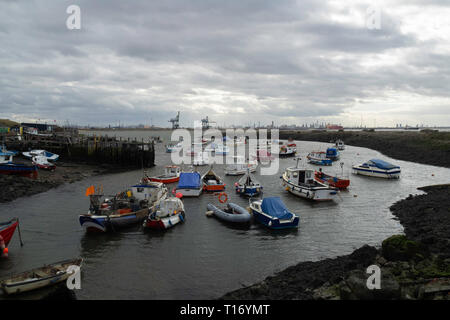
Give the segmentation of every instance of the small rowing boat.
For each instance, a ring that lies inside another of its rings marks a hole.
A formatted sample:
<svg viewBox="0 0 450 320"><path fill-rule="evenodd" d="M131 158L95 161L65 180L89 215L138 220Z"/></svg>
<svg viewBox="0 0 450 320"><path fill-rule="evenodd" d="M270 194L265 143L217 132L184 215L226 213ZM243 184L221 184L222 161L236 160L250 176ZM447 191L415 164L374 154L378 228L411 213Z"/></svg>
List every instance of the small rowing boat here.
<svg viewBox="0 0 450 320"><path fill-rule="evenodd" d="M211 166L211 168L202 176L203 190L205 191L214 192L219 191L223 191L225 188L225 184L219 176L213 171Z"/></svg>
<svg viewBox="0 0 450 320"><path fill-rule="evenodd" d="M67 280L70 275L75 271L69 270L69 267L73 268L74 266L80 268L83 260L80 258L58 262L28 271L11 276L0 280L0 284L5 294L9 295L22 293L58 284Z"/></svg>
<svg viewBox="0 0 450 320"><path fill-rule="evenodd" d="M315 171L315 179L320 182L339 189L346 189L350 184L350 180L341 177L341 178L337 176L333 176L323 173L320 168L319 171Z"/></svg>
<svg viewBox="0 0 450 320"><path fill-rule="evenodd" d="M179 166L173 165L168 165L170 166L165 166L165 173L162 175L152 177L148 178L150 181L156 182L160 182L164 184L168 184L176 182L180 181L179 180L181 170Z"/></svg>
<svg viewBox="0 0 450 320"><path fill-rule="evenodd" d="M8 247L8 245L10 241L13 236L16 229L19 223L18 218L14 218L9 221L5 222L0 222L0 237L3 239L5 247Z"/></svg>

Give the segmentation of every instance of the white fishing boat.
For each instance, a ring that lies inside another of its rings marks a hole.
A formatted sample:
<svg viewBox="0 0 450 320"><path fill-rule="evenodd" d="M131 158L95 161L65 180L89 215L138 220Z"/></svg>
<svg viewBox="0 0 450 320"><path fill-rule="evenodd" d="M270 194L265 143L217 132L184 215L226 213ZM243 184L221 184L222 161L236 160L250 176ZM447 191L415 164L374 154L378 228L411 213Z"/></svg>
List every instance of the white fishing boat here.
<svg viewBox="0 0 450 320"><path fill-rule="evenodd" d="M300 158L298 158L296 167L291 167L287 168L281 177L282 183L286 190L295 195L304 198L316 201L329 201L335 199L338 193L338 189L327 185L316 180L315 179L315 174L314 170L299 167L299 162Z"/></svg>
<svg viewBox="0 0 450 320"><path fill-rule="evenodd" d="M340 139L338 139L335 143L335 144L339 151L340 150L345 150L345 146L344 142Z"/></svg>
<svg viewBox="0 0 450 320"><path fill-rule="evenodd" d="M75 271L69 270L69 267L74 266L81 268L82 262L82 258L76 258L78 259L67 260L48 265L25 272L4 278L0 280L0 284L5 294L9 295L22 293L58 284L66 280Z"/></svg>
<svg viewBox="0 0 450 320"><path fill-rule="evenodd" d="M295 156L297 151L296 148L297 147L291 147L283 145L280 148L279 152L279 156L280 158L287 157L293 157Z"/></svg>
<svg viewBox="0 0 450 320"><path fill-rule="evenodd" d="M247 171L248 169L251 173L256 171L258 166L258 162L255 160L250 160L246 162L244 157L242 156L232 156L231 158L233 159L233 163L229 164L227 164L224 170L226 175L244 175Z"/></svg>
<svg viewBox="0 0 450 320"><path fill-rule="evenodd" d="M396 179L400 178L401 171L400 167L379 159L372 159L360 165L354 165L352 168L354 173L360 175L364 175L374 177L384 178L391 179Z"/></svg>
<svg viewBox="0 0 450 320"><path fill-rule="evenodd" d="M48 158L44 156L33 156L32 159L32 163L38 167L40 169L52 171L56 169L56 165L52 163L51 163L47 160Z"/></svg>

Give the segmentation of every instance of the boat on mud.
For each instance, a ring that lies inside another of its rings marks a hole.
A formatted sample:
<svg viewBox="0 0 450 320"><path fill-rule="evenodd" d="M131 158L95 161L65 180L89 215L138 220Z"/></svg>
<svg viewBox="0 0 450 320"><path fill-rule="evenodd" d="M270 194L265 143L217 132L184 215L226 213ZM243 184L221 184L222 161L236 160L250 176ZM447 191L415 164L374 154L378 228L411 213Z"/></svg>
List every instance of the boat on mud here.
<svg viewBox="0 0 450 320"><path fill-rule="evenodd" d="M167 188L161 182L146 182L141 180L140 184L132 186L130 189L111 197L104 197L99 187L96 193L94 186L89 187L86 191L86 195L90 197L90 207L88 213L79 215L80 225L90 232L103 232L114 231L140 223L148 216L149 211L161 201L167 197Z"/></svg>
<svg viewBox="0 0 450 320"><path fill-rule="evenodd" d="M148 215L143 224L144 229L145 228L163 230L168 229L181 222L185 222L185 211L183 202L177 197L170 197L163 200L156 206L154 208Z"/></svg>
<svg viewBox="0 0 450 320"><path fill-rule="evenodd" d="M324 166L332 165L332 160L328 158L327 157L325 152L319 151L315 151L308 154L307 157L308 162L312 164Z"/></svg>
<svg viewBox="0 0 450 320"><path fill-rule="evenodd" d="M338 139L337 141L336 139L335 146L338 148L336 149L343 151L341 150L345 150L345 146L344 142L340 139Z"/></svg>
<svg viewBox="0 0 450 320"><path fill-rule="evenodd" d="M60 155L44 150L33 150L26 152L22 152L22 154L26 157L31 159L32 158L36 156L41 156L47 158L47 160L54 161L58 160L59 156Z"/></svg>
<svg viewBox="0 0 450 320"><path fill-rule="evenodd" d="M260 182L255 179L253 175L248 171L244 176L240 178L238 182L235 183L235 188L236 192L240 195L251 197L261 194L263 190L263 187Z"/></svg>
<svg viewBox="0 0 450 320"><path fill-rule="evenodd" d="M233 163L229 164L227 164L224 170L226 175L234 175L234 176L246 174L247 170L250 170L250 172L255 172L257 169L258 165L257 161L253 160L249 160L248 164L243 156L234 156L230 158L233 159Z"/></svg>
<svg viewBox="0 0 450 320"><path fill-rule="evenodd" d="M183 197L199 197L203 190L203 186L200 174L197 172L181 172L180 177L177 188L173 191L176 193L181 193Z"/></svg>
<svg viewBox="0 0 450 320"><path fill-rule="evenodd" d="M59 284L67 280L70 275L75 271L74 267L82 268L82 258L75 258L77 259L66 260L58 262L28 271L0 279L0 286L6 295L18 294Z"/></svg>
<svg viewBox="0 0 450 320"><path fill-rule="evenodd" d="M13 162L13 158L15 153L10 151L0 152L0 174L11 175L16 175L30 178L35 179L38 177L38 169L36 165L27 165Z"/></svg>
<svg viewBox="0 0 450 320"><path fill-rule="evenodd" d="M13 236L15 231L19 224L19 222L18 218L14 218L10 220L5 222L0 222L0 239L4 242L4 246L7 248ZM1 254L3 252L0 252L0 256Z"/></svg>
<svg viewBox="0 0 450 320"><path fill-rule="evenodd" d="M297 228L299 223L299 217L289 211L289 210L284 204L279 197L270 197L258 200L251 202L250 207L251 210L255 219L262 224L272 229L276 229Z"/></svg>
<svg viewBox="0 0 450 320"><path fill-rule="evenodd" d="M215 216L221 220L232 223L249 223L251 219L251 214L244 208L236 204L232 203L228 203L225 208L219 208L214 205L210 203L207 205L207 209L211 214Z"/></svg>
<svg viewBox="0 0 450 320"><path fill-rule="evenodd" d="M47 160L48 158L44 156L33 156L32 159L32 163L40 169L44 170L53 171L56 169L56 165L55 164L50 162Z"/></svg>
<svg viewBox="0 0 450 320"><path fill-rule="evenodd" d="M210 168L207 172L202 175L201 180L203 184L203 190L209 192L214 192L221 191L225 190L225 184L222 180L212 169L212 167L210 167Z"/></svg>
<svg viewBox="0 0 450 320"><path fill-rule="evenodd" d="M354 165L352 168L354 173L360 175L383 178L392 179L396 179L400 178L401 171L400 167L379 159L372 159L360 165Z"/></svg>
<svg viewBox="0 0 450 320"><path fill-rule="evenodd" d="M293 138L289 138L287 144L288 147L296 148L297 145L296 144Z"/></svg>
<svg viewBox="0 0 450 320"><path fill-rule="evenodd" d="M293 157L295 156L297 151L295 147L283 146L285 145L281 146L279 152L279 156L280 158L287 157Z"/></svg>
<svg viewBox="0 0 450 320"><path fill-rule="evenodd" d="M296 167L291 167L287 168L281 177L283 186L285 187L285 190L297 196L316 201L329 201L335 199L338 193L338 189L327 185L318 181L315 179L314 170L302 168L299 167L299 159L298 157Z"/></svg>
<svg viewBox="0 0 450 320"><path fill-rule="evenodd" d="M337 176L333 176L323 173L320 167L319 171L315 171L315 178L317 181L339 189L347 189L350 184L350 180L348 178L341 176L342 177Z"/></svg>
<svg viewBox="0 0 450 320"><path fill-rule="evenodd" d="M163 175L155 176L149 178L145 178L144 178L146 182L147 180L155 182L160 182L164 184L168 184L178 182L180 177L181 169L179 166L173 165L169 165L164 168L165 171Z"/></svg>
<svg viewBox="0 0 450 320"><path fill-rule="evenodd" d="M327 148L326 152L326 156L327 158L333 160L331 161L336 161L340 159L340 154L336 147L329 147L331 148Z"/></svg>

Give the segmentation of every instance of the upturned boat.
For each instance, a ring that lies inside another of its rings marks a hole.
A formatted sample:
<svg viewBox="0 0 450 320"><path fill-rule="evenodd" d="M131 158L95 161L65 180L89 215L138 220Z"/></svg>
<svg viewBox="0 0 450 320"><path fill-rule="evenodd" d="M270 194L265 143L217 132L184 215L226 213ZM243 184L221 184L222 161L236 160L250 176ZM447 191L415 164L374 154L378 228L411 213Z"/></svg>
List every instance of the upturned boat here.
<svg viewBox="0 0 450 320"><path fill-rule="evenodd" d="M319 171L315 171L315 179L320 182L339 189L347 189L350 184L350 180L346 178L343 177L333 176L326 174L320 170Z"/></svg>
<svg viewBox="0 0 450 320"><path fill-rule="evenodd" d="M36 165L29 165L14 163L13 160L14 153L9 151L4 152L0 152L0 174L11 175L17 175L27 177L34 179L38 178L38 169Z"/></svg>
<svg viewBox="0 0 450 320"><path fill-rule="evenodd" d="M251 210L255 219L262 224L272 229L276 229L297 228L299 223L299 217L289 211L289 210L284 204L279 197L270 197L258 200L251 202L250 207Z"/></svg>
<svg viewBox="0 0 450 320"><path fill-rule="evenodd" d="M40 169L44 170L53 171L56 169L56 165L52 163L49 162L46 157L42 156L33 156L32 159L32 163L35 165Z"/></svg>
<svg viewBox="0 0 450 320"><path fill-rule="evenodd" d="M69 270L69 267L75 266L81 268L83 259L79 258L68 260L58 262L28 271L0 279L0 285L5 294L9 295L22 293L55 285L67 280L73 271Z"/></svg>
<svg viewBox="0 0 450 320"><path fill-rule="evenodd" d="M287 168L281 177L283 186L285 187L285 190L297 196L316 201L327 201L332 200L338 195L338 189L327 185L316 180L314 176L314 170L302 168L299 167L299 159L298 157L296 167L291 167Z"/></svg>
<svg viewBox="0 0 450 320"><path fill-rule="evenodd" d="M199 197L203 190L203 186L200 174L197 172L181 172L179 181L178 185L174 191L174 193L181 193L183 197Z"/></svg>
<svg viewBox="0 0 450 320"><path fill-rule="evenodd" d="M212 192L221 191L225 190L225 184L222 180L212 169L212 167L210 167L210 168L207 172L203 174L201 180L203 184L203 190L208 192Z"/></svg>
<svg viewBox="0 0 450 320"><path fill-rule="evenodd" d="M396 179L400 178L401 171L400 167L379 159L372 159L360 165L354 165L352 168L354 173L360 175L364 175L373 177L377 177L391 179Z"/></svg>
<svg viewBox="0 0 450 320"><path fill-rule="evenodd" d="M327 158L333 160L331 161L336 161L340 159L340 154L336 147L329 147L331 148L327 148L326 152L326 156Z"/></svg>
<svg viewBox="0 0 450 320"><path fill-rule="evenodd" d="M263 187L260 182L256 180L250 172L248 171L239 181L235 183L236 193L240 195L251 197L261 194L263 190Z"/></svg>
<svg viewBox="0 0 450 320"><path fill-rule="evenodd" d="M90 207L88 213L79 215L80 225L90 232L94 231L99 232L117 231L122 228L128 227L141 222L148 216L149 211L161 201L167 197L167 190L161 182L143 182L141 179L141 183L133 186L128 190L121 192L114 196L108 197L104 197L99 188L96 193L94 186L89 187L86 191L86 195L90 197Z"/></svg>
<svg viewBox="0 0 450 320"><path fill-rule="evenodd" d="M157 229L163 230L168 229L181 222L185 222L185 211L183 202L179 198L175 197L170 197L163 200L150 212L148 216L145 220L143 224L144 228Z"/></svg>
<svg viewBox="0 0 450 320"><path fill-rule="evenodd" d="M246 162L244 157L242 156L234 156L230 158L233 159L233 163L227 164L224 170L226 175L235 175L233 176L241 175L245 174L249 169L251 173L257 170L258 165L257 161L253 160L248 161L248 163Z"/></svg>
<svg viewBox="0 0 450 320"><path fill-rule="evenodd" d="M180 175L181 171L180 167L175 165L168 165L170 166L165 166L163 175L155 176L148 178L149 182L150 181L156 182L160 182L164 184L168 184L178 182L179 180ZM143 180L146 182L148 180Z"/></svg>
<svg viewBox="0 0 450 320"><path fill-rule="evenodd" d="M244 208L238 205L233 203L229 203L223 208L219 208L214 205L210 203L207 206L207 210L211 212L215 216L221 220L228 222L235 223L247 223L251 221L251 216L249 212Z"/></svg>
<svg viewBox="0 0 450 320"><path fill-rule="evenodd" d="M323 166L332 165L332 160L328 158L327 157L325 152L317 151L315 151L308 154L307 157L308 162L312 164L319 165Z"/></svg>

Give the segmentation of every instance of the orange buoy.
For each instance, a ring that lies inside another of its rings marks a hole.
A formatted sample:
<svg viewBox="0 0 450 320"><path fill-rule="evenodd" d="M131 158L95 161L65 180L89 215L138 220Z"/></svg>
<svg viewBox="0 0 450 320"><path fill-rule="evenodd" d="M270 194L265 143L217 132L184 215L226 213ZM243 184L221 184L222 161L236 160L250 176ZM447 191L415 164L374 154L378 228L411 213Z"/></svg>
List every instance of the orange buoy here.
<svg viewBox="0 0 450 320"><path fill-rule="evenodd" d="M220 193L218 198L220 203L224 203L227 202L228 198L227 194L225 192L221 192L223 193Z"/></svg>

